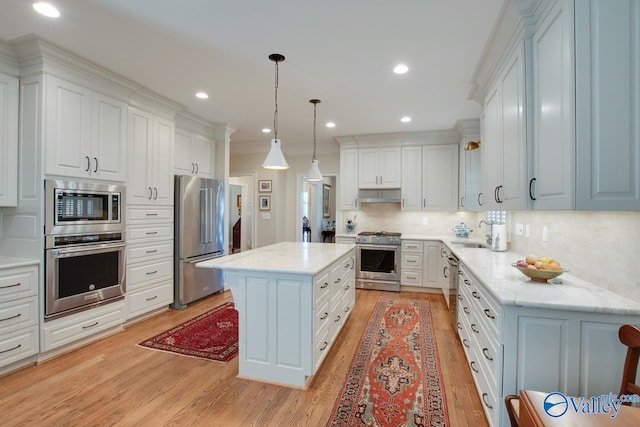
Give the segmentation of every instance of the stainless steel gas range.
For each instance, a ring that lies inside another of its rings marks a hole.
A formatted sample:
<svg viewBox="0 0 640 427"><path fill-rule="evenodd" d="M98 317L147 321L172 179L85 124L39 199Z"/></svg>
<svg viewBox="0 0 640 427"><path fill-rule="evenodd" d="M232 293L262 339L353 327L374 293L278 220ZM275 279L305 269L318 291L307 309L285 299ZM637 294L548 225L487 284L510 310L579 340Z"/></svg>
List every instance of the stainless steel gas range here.
<svg viewBox="0 0 640 427"><path fill-rule="evenodd" d="M400 287L401 233L378 231L376 232L362 232L357 235L356 240L356 287L363 289L372 289L398 292Z"/></svg>

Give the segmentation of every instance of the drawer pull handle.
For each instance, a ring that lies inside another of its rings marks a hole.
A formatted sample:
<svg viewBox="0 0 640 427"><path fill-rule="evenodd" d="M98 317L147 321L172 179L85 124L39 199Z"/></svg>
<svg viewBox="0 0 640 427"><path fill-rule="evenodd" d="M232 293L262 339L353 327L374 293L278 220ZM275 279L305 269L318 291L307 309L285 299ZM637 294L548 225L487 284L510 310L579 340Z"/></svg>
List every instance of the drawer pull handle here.
<svg viewBox="0 0 640 427"><path fill-rule="evenodd" d="M5 289L15 287L17 287L21 285L21 282L19 282L14 284L3 286L1 286L0 289Z"/></svg>
<svg viewBox="0 0 640 427"><path fill-rule="evenodd" d="M150 301L154 300L158 298L157 294L156 296L151 297L146 299L146 301Z"/></svg>
<svg viewBox="0 0 640 427"><path fill-rule="evenodd" d="M157 273L159 271L157 270L153 270L155 271L147 272L146 275L152 275Z"/></svg>
<svg viewBox="0 0 640 427"><path fill-rule="evenodd" d="M463 311L467 314L470 314L470 312L468 308L469 307L464 306L466 307L463 307Z"/></svg>
<svg viewBox="0 0 640 427"><path fill-rule="evenodd" d="M328 316L329 315L328 312L323 313L325 314L319 319L321 320L325 320Z"/></svg>
<svg viewBox="0 0 640 427"><path fill-rule="evenodd" d="M81 328L85 329L88 329L96 326L100 323L97 321L93 323L94 324L84 326Z"/></svg>
<svg viewBox="0 0 640 427"><path fill-rule="evenodd" d="M327 287L328 286L329 286L328 282L325 282L324 284L319 287L322 289L323 289Z"/></svg>
<svg viewBox="0 0 640 427"><path fill-rule="evenodd" d="M0 351L0 355L2 353L6 353L17 349L21 347L22 345L23 344L18 344L18 345L12 348L5 350Z"/></svg>
<svg viewBox="0 0 640 427"><path fill-rule="evenodd" d="M483 393L482 396L483 403L491 410L493 409L493 406L489 405L485 399L488 395L487 393Z"/></svg>
<svg viewBox="0 0 640 427"><path fill-rule="evenodd" d="M152 250L147 250L146 253L149 254L158 252L158 250L156 249Z"/></svg>
<svg viewBox="0 0 640 427"><path fill-rule="evenodd" d="M417 277L415 276L407 276L408 279L417 280Z"/></svg>
<svg viewBox="0 0 640 427"><path fill-rule="evenodd" d="M486 347L482 349L483 354L487 360L488 359L489 361L493 361L493 358L488 355L488 347L487 349Z"/></svg>
<svg viewBox="0 0 640 427"><path fill-rule="evenodd" d="M320 348L320 352L321 351L325 350L328 346L328 342L326 341L324 341L324 345Z"/></svg>
<svg viewBox="0 0 640 427"><path fill-rule="evenodd" d="M344 311L346 313L348 313L350 311L350 307L348 306L347 306Z"/></svg>
<svg viewBox="0 0 640 427"><path fill-rule="evenodd" d="M470 346L467 339L466 338L462 340L463 344L466 348L470 348Z"/></svg>
<svg viewBox="0 0 640 427"><path fill-rule="evenodd" d="M344 290L347 291L350 289L350 285L348 285L344 287Z"/></svg>
<svg viewBox="0 0 640 427"><path fill-rule="evenodd" d="M23 314L19 313L13 316L1 319L0 320L0 321L4 321L14 319L19 317Z"/></svg>
<svg viewBox="0 0 640 427"><path fill-rule="evenodd" d="M471 284L469 280L468 279L464 279L463 281L466 285L470 286Z"/></svg>
<svg viewBox="0 0 640 427"><path fill-rule="evenodd" d="M457 322L457 328L461 330L462 328L461 324L459 323L461 322Z"/></svg>
<svg viewBox="0 0 640 427"><path fill-rule="evenodd" d="M158 213L146 213L146 216L158 216Z"/></svg>
<svg viewBox="0 0 640 427"><path fill-rule="evenodd" d="M342 279L338 278L334 281L335 284L336 282L336 284L340 282L341 280Z"/></svg>
<svg viewBox="0 0 640 427"><path fill-rule="evenodd" d="M475 361L471 361L470 365L472 370L476 373L479 373L479 370L475 368L475 363L476 363Z"/></svg>
<svg viewBox="0 0 640 427"><path fill-rule="evenodd" d="M338 322L341 320L341 316L339 315L337 315L337 318L333 321L337 323Z"/></svg>
<svg viewBox="0 0 640 427"><path fill-rule="evenodd" d="M472 294L473 297L477 299L481 299L481 298L477 293L476 291L473 291Z"/></svg>
<svg viewBox="0 0 640 427"><path fill-rule="evenodd" d="M461 295L458 295L457 298L459 301L462 301L463 299Z"/></svg>
<svg viewBox="0 0 640 427"><path fill-rule="evenodd" d="M480 333L480 331L476 329L476 324L471 324L471 328L473 332L478 333Z"/></svg>
<svg viewBox="0 0 640 427"><path fill-rule="evenodd" d="M155 235L159 233L156 231L152 232L146 232L147 235Z"/></svg>
<svg viewBox="0 0 640 427"><path fill-rule="evenodd" d="M407 260L407 263L417 263L417 261L415 260Z"/></svg>
<svg viewBox="0 0 640 427"><path fill-rule="evenodd" d="M495 319L495 315L492 315L489 309L484 309L484 313L487 317L491 319Z"/></svg>

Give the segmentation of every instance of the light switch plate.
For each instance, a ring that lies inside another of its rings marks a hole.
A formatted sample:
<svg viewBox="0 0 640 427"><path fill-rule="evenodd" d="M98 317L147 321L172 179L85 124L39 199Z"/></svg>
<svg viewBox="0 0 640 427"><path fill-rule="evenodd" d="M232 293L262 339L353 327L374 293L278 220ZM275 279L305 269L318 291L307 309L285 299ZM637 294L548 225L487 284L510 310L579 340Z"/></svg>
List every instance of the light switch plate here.
<svg viewBox="0 0 640 427"><path fill-rule="evenodd" d="M530 237L530 228L529 224L526 224L525 227L525 237L528 238Z"/></svg>
<svg viewBox="0 0 640 427"><path fill-rule="evenodd" d="M515 230L516 235L519 236L524 236L524 225L520 223L516 223Z"/></svg>
<svg viewBox="0 0 640 427"><path fill-rule="evenodd" d="M423 225L428 225L428 219L427 217L423 217L422 222Z"/></svg>

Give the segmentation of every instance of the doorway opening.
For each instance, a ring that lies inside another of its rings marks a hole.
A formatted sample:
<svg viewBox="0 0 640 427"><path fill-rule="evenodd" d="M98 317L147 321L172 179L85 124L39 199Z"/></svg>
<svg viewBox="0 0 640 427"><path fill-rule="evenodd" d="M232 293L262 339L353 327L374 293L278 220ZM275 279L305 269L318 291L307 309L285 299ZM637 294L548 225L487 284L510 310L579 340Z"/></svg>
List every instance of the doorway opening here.
<svg viewBox="0 0 640 427"><path fill-rule="evenodd" d="M255 215L253 204L254 196L255 192L254 187L255 177L252 175L241 175L237 176L229 177L229 236L229 249L228 253L235 253L252 249L254 245Z"/></svg>
<svg viewBox="0 0 640 427"><path fill-rule="evenodd" d="M307 182L304 175L298 176L298 213L296 223L296 241L322 242L329 243L334 242L335 235L336 213L336 176L324 176L324 181L316 183Z"/></svg>

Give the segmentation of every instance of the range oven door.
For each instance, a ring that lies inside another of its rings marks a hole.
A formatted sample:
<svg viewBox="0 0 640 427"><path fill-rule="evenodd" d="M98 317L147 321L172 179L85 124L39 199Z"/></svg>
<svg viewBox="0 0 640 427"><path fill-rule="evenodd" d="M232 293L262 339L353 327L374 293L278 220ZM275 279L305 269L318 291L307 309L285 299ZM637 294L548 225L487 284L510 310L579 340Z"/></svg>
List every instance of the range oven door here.
<svg viewBox="0 0 640 427"><path fill-rule="evenodd" d="M400 281L400 246L394 245L362 244L358 244L356 252L356 278L363 279L385 281Z"/></svg>
<svg viewBox="0 0 640 427"><path fill-rule="evenodd" d="M108 301L122 298L126 290L125 275L125 242L89 245L54 249L47 249L45 256L46 283L45 302L45 319L101 304Z"/></svg>

